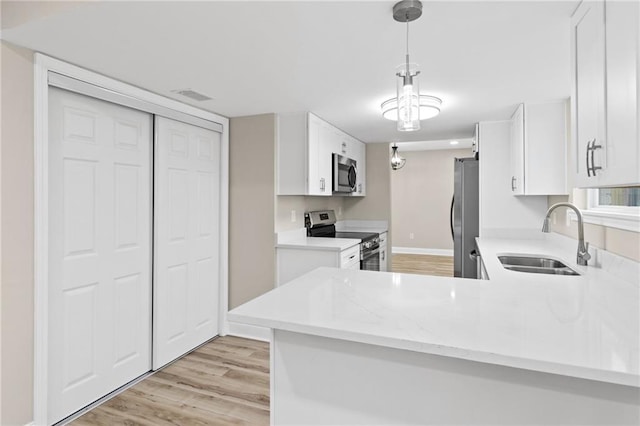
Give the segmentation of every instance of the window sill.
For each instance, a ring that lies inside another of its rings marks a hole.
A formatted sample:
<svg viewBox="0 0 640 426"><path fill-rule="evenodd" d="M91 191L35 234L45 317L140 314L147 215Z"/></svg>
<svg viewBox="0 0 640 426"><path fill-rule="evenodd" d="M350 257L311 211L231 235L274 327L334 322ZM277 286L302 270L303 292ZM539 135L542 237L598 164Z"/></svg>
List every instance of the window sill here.
<svg viewBox="0 0 640 426"><path fill-rule="evenodd" d="M640 214L626 213L619 212L612 209L600 208L593 208L588 210L581 210L584 223L594 224L597 225L640 233ZM571 221L576 222L577 218L576 214L572 211L567 211L567 215Z"/></svg>

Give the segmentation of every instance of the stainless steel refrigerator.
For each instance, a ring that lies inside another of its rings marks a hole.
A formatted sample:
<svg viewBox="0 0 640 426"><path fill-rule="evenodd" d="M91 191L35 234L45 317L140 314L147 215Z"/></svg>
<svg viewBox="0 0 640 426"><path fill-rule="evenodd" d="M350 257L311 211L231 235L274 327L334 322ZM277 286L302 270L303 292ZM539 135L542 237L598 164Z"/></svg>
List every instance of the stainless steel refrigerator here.
<svg viewBox="0 0 640 426"><path fill-rule="evenodd" d="M477 267L475 257L476 244L475 239L479 234L479 160L475 158L455 158L454 163L454 193L451 205L451 231L454 244L454 277L477 278Z"/></svg>

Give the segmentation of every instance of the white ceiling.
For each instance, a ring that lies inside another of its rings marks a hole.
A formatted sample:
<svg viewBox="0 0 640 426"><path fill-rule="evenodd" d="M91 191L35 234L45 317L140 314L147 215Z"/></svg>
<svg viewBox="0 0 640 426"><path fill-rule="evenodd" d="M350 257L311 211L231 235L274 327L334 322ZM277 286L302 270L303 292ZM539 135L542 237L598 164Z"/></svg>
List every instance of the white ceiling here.
<svg viewBox="0 0 640 426"><path fill-rule="evenodd" d="M421 66L421 92L443 98L442 112L438 117L422 122L422 130L410 133L396 132L395 123L382 118L378 105L395 94L395 67L404 60L405 25L392 20L393 1L176 2L112 2L98 1L57 7L29 2L2 2L3 39L228 117L274 112L309 110L365 142L419 141L471 137L475 121L508 119L518 103L568 97L570 93L569 62L569 19L578 1L508 1L500 2L460 1L423 2L423 16L410 25L410 58ZM195 102L170 92L187 87L212 97L213 101Z"/></svg>

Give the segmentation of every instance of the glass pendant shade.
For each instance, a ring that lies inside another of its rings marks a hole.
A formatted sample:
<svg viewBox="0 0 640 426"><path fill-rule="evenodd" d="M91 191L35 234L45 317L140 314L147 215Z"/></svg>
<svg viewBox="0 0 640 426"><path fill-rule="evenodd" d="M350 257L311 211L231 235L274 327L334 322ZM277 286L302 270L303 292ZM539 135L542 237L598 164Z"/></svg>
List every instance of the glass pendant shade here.
<svg viewBox="0 0 640 426"><path fill-rule="evenodd" d="M408 62L397 67L397 124L397 131L415 131L420 129L420 99L418 77L419 72L416 64L412 64Z"/></svg>
<svg viewBox="0 0 640 426"><path fill-rule="evenodd" d="M397 170L402 168L405 164L407 160L403 158L399 155L398 151L398 147L394 144L392 148L392 154L390 164L391 162L391 167L393 170Z"/></svg>

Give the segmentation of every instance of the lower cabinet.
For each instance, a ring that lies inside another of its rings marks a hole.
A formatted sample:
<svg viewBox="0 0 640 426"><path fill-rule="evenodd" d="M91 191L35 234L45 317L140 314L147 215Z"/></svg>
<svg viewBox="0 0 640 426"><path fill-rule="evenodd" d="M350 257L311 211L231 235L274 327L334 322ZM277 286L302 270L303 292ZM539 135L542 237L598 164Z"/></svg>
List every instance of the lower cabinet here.
<svg viewBox="0 0 640 426"><path fill-rule="evenodd" d="M355 245L341 251L334 248L322 247L316 248L302 247L276 247L277 277L277 286L284 284L309 272L319 267L337 267L345 269L360 269L360 248L358 242Z"/></svg>
<svg viewBox="0 0 640 426"><path fill-rule="evenodd" d="M478 279L484 280L488 280L489 278L483 261L481 256L477 256L477 266L478 270L477 271L477 275Z"/></svg>
<svg viewBox="0 0 640 426"><path fill-rule="evenodd" d="M380 257L379 261L380 265L380 272L385 272L389 270L387 264L388 260L387 256L387 238L388 232L380 233Z"/></svg>

